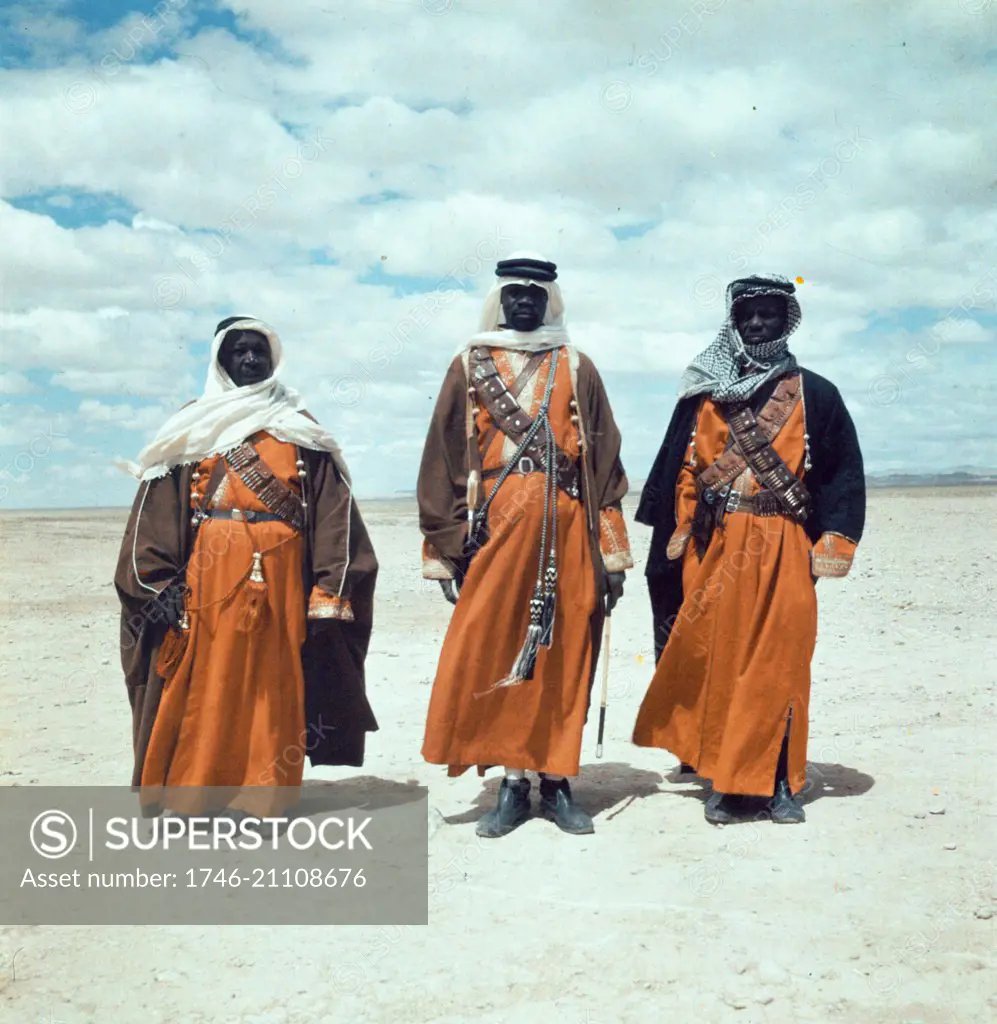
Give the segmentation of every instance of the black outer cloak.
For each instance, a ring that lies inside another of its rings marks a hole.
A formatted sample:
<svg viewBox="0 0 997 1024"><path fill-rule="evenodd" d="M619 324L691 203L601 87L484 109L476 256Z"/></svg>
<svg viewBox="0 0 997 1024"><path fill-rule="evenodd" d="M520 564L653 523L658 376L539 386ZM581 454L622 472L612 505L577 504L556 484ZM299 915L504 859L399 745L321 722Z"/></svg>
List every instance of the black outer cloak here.
<svg viewBox="0 0 997 1024"><path fill-rule="evenodd" d="M803 526L813 543L825 532L839 533L858 543L865 525L866 501L864 465L855 427L838 389L829 380L805 368L801 368L806 430L809 435L811 468L803 477L812 498L812 511ZM677 402L666 435L645 484L635 518L653 530L646 571L654 624L655 660L659 658L683 601L682 559L671 561L666 556L667 543L676 528L675 497L677 479L704 396L693 396ZM778 378L767 382L753 396L749 404L757 415L778 384Z"/></svg>

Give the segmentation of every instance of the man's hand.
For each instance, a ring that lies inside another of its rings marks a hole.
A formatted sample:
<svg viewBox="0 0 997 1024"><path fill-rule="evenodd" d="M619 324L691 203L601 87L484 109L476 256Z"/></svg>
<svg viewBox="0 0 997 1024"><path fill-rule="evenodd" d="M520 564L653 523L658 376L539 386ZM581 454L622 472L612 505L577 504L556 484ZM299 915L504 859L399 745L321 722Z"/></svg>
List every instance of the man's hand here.
<svg viewBox="0 0 997 1024"><path fill-rule="evenodd" d="M165 622L168 627L178 628L184 613L186 585L182 580L176 580L163 589L152 601L146 612L147 619L153 623L161 623Z"/></svg>
<svg viewBox="0 0 997 1024"><path fill-rule="evenodd" d="M625 572L607 572L605 575L607 592L606 597L606 609L607 615L611 613L619 600L623 596L625 576Z"/></svg>

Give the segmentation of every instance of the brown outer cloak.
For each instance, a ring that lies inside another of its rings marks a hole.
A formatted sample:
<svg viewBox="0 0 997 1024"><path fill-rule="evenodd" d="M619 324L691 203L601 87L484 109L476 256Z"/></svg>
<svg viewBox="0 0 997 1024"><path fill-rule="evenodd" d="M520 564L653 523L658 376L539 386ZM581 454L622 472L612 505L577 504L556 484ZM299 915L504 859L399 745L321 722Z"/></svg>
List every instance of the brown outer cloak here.
<svg viewBox="0 0 997 1024"><path fill-rule="evenodd" d="M135 558L146 582L160 591L186 566L193 549L194 536L189 499L194 464L187 464L139 489L128 520L117 563L115 583L121 604L120 635L121 660L133 719L134 765L132 787L140 784L145 755L161 697L163 681L154 668L166 631L165 622L156 621L149 592L139 585L133 570L132 558L139 507L142 511ZM342 596L350 601L355 621L324 620L320 631L311 629L302 650L307 730L304 742L311 764L363 766L366 734L379 729L366 695L364 665L372 630L373 602L378 563L358 507L352 502L349 523L350 563ZM305 600L316 584L335 595L342 575L349 490L327 453L298 449L308 475L302 480L308 505L303 574Z"/></svg>
<svg viewBox="0 0 997 1024"><path fill-rule="evenodd" d="M467 483L469 472L467 435L468 381L460 355L451 362L436 403L422 457L417 488L421 531L441 557L454 561L463 557L463 547L467 534ZM621 439L601 377L591 359L579 351L575 393L584 441L582 452L582 501L586 510L593 571L597 597L596 608L589 621L593 647L589 683L590 699L600 651L605 611L606 581L600 546L598 510L610 507L619 508L630 487L620 457Z"/></svg>

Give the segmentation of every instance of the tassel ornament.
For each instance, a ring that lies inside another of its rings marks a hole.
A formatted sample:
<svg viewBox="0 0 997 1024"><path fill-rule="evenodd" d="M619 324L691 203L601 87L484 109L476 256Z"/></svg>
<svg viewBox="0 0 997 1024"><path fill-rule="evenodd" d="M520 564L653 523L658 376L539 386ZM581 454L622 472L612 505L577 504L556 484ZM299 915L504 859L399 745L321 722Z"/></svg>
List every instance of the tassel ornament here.
<svg viewBox="0 0 997 1024"><path fill-rule="evenodd" d="M187 608L187 595L189 591L185 589L183 612L178 626L169 626L160 648L157 658L155 668L156 673L168 683L174 676L186 652L190 630L190 620Z"/></svg>
<svg viewBox="0 0 997 1024"><path fill-rule="evenodd" d="M533 679L542 636L542 621L544 606L544 598L536 590L530 602L531 618L523 645L508 675L494 684L493 689L515 686Z"/></svg>
<svg viewBox="0 0 997 1024"><path fill-rule="evenodd" d="M540 626L541 626L541 633L540 646L548 649L552 646L554 629L554 623L556 612L556 594L550 593L543 598L543 607Z"/></svg>
<svg viewBox="0 0 997 1024"><path fill-rule="evenodd" d="M252 568L242 592L242 609L236 629L242 633L250 633L263 629L269 608L267 587L262 567L262 554L254 551Z"/></svg>
<svg viewBox="0 0 997 1024"><path fill-rule="evenodd" d="M160 647L155 668L157 674L167 683L173 679L186 651L189 631L170 627Z"/></svg>

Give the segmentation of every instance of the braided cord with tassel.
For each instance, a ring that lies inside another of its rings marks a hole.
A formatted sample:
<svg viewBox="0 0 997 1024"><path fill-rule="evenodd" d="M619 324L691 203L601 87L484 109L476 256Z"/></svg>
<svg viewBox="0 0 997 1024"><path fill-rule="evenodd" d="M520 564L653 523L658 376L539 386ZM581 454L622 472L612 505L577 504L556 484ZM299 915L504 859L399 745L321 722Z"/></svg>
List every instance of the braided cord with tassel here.
<svg viewBox="0 0 997 1024"><path fill-rule="evenodd" d="M557 491L554 436L549 413L558 360L558 349L552 353L551 367L543 399L534 424L538 431L542 425L546 430L544 505L536 584L530 603L530 619L523 645L508 675L494 685L493 689L517 685L533 678L540 646L549 647L552 642L556 597L556 527Z"/></svg>

